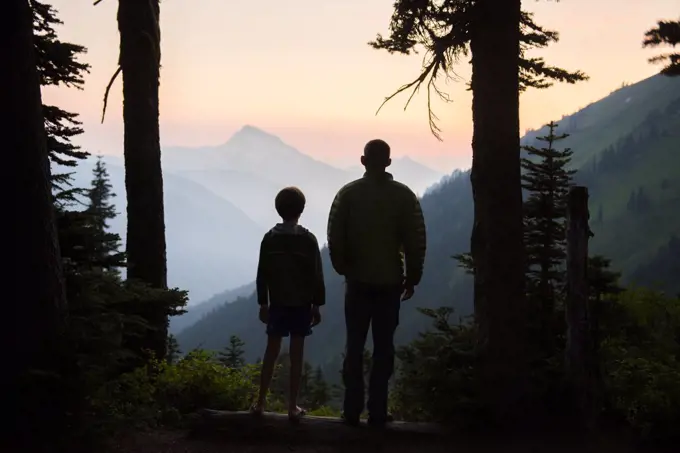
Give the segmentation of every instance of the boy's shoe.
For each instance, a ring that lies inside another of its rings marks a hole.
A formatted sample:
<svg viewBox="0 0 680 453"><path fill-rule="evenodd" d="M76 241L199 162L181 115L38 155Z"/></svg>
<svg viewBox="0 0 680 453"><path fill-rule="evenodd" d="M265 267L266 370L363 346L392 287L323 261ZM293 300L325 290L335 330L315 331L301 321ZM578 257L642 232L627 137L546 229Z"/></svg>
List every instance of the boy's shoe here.
<svg viewBox="0 0 680 453"><path fill-rule="evenodd" d="M251 415L258 416L262 416L264 413L264 405L256 403L255 403L250 407L249 411Z"/></svg>
<svg viewBox="0 0 680 453"><path fill-rule="evenodd" d="M341 414L341 418L344 424L355 427L360 425L360 418L359 416L353 417L355 416L350 416L346 415L344 412Z"/></svg>
<svg viewBox="0 0 680 453"><path fill-rule="evenodd" d="M302 418L306 415L306 411L303 409L299 407L297 407L295 411L289 411L288 417L290 422L295 423L299 423Z"/></svg>

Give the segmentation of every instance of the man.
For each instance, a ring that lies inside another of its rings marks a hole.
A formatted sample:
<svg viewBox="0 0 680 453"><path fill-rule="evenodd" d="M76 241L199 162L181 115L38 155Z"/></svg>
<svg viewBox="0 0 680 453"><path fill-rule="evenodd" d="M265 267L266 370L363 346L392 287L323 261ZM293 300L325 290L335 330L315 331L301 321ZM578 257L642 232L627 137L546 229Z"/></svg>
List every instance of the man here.
<svg viewBox="0 0 680 453"><path fill-rule="evenodd" d="M392 420L387 411L388 384L394 368L394 334L399 321L400 303L413 297L415 287L421 280L426 248L426 232L421 207L415 194L406 186L396 181L385 169L391 164L389 144L381 140L372 140L366 144L361 161L366 170L363 177L344 186L337 194L331 207L328 224L328 248L334 269L346 279L345 307L346 329L346 348L343 366L343 379L345 387L343 418L349 425L357 425L364 406L363 355L368 329L372 324L373 351L368 400L369 424L380 426Z"/></svg>

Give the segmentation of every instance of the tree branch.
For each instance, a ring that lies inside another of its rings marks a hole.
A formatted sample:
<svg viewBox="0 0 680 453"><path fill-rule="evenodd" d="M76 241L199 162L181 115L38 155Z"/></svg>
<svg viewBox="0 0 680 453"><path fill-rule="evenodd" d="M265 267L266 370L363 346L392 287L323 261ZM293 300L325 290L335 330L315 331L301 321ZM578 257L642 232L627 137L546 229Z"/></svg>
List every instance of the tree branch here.
<svg viewBox="0 0 680 453"><path fill-rule="evenodd" d="M107 105L109 93L113 83L122 70L122 66L118 66L116 70L110 80L106 88L103 101L103 108L102 115L101 124L103 124L105 116Z"/></svg>

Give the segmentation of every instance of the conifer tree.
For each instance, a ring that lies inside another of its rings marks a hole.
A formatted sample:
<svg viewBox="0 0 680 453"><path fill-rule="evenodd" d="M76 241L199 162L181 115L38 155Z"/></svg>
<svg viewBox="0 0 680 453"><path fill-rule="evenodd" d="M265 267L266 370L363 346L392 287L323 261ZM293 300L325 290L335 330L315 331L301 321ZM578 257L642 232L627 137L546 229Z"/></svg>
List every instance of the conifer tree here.
<svg viewBox="0 0 680 453"><path fill-rule="evenodd" d="M411 90L407 104L424 83L427 87L428 113L432 133L439 139L441 131L437 124L437 117L431 107L432 94L447 102L451 101L444 91L437 87L438 80L460 80L455 70L461 58L467 58L470 53L470 43L478 14L476 2L444 1L427 0L420 2L414 2L410 0L396 0L389 27L390 32L388 38L378 34L374 41L368 42L371 47L391 53L409 54L416 53L416 47L422 46L425 50L426 56L420 75L412 81L399 88L396 92L385 99L385 103L404 91ZM573 84L588 79L587 75L580 71L570 71L547 64L542 58L526 56L532 49L543 48L559 41L559 33L545 28L536 23L532 13L524 11L521 14L520 61L519 72L521 92L531 87L542 89L551 87L555 81Z"/></svg>
<svg viewBox="0 0 680 453"><path fill-rule="evenodd" d="M319 365L314 371L313 377L309 383L308 398L307 396L308 403L307 403L310 409L315 409L327 405L331 397L331 391L330 387L326 381L321 367Z"/></svg>
<svg viewBox="0 0 680 453"><path fill-rule="evenodd" d="M168 364L175 364L183 352L180 349L176 337L172 334L168 335L167 355L166 360Z"/></svg>
<svg viewBox="0 0 680 453"><path fill-rule="evenodd" d="M245 344L237 335L230 335L229 345L225 347L224 351L219 353L219 361L225 366L229 368L236 369L242 368L245 364L244 353L245 355L244 348Z"/></svg>
<svg viewBox="0 0 680 453"><path fill-rule="evenodd" d="M419 45L425 48L426 55L421 73L415 80L403 86L385 101L406 90L413 89L412 96L423 83L427 85L430 129L439 138L439 130L429 101L432 91L448 102L448 97L436 85L438 77L457 78L454 68L460 58L471 55L472 75L471 79L473 126L471 183L474 202L474 221L471 239L471 254L474 260L474 307L481 353L479 377L485 387L486 404L498 419L509 420L524 398L526 389L519 384L528 378L527 307L525 294L519 129L519 93L528 87L546 88L555 80L573 83L586 78L585 74L548 66L542 59L527 57L527 49L545 47L558 39L557 33L543 29L533 21L531 14L521 11L521 0L423 1L397 0L390 26L390 38L384 39L380 36L371 45L376 48L408 55Z"/></svg>
<svg viewBox="0 0 680 453"><path fill-rule="evenodd" d="M85 74L89 72L89 65L79 61L79 57L88 51L82 46L64 42L58 39L55 27L64 23L57 17L57 12L51 5L35 0L31 0L33 22L34 44L37 58L36 62L41 86L60 86L78 89L83 89ZM78 161L87 157L89 153L82 151L79 146L72 143L72 139L83 132L77 113L68 112L56 106L43 104L43 112L45 127L47 148L51 163L67 167L75 167ZM57 209L76 200L73 197L79 192L77 188L71 188L71 180L70 173L52 173L51 179Z"/></svg>
<svg viewBox="0 0 680 453"><path fill-rule="evenodd" d="M65 302L59 246L57 242L50 185L50 172L46 149L39 75L37 69L30 3L26 0L3 1L0 19L0 59L3 63L0 79L5 116L2 123L5 192L11 200L5 217L7 245L3 251L4 258L10 264L3 274L4 315L8 321L3 328L4 361L3 374L3 409L10 414L0 430L4 451L66 451L60 441L67 426L66 414L69 409L65 394L65 383L61 376L70 363L60 354L65 323Z"/></svg>
<svg viewBox="0 0 680 453"><path fill-rule="evenodd" d="M554 326L555 300L564 283L565 273L563 266L566 256L566 216L567 212L566 199L575 171L567 168L573 152L569 149L557 150L555 144L569 135L567 134L556 135L557 123L551 122L548 126L548 135L537 139L545 144L542 148L531 146L522 147L530 157L521 159L524 172L522 176L523 188L528 191L528 196L524 204L525 243L527 264L527 293L533 307L540 307L540 320L543 327ZM551 338L555 332L551 328L546 334Z"/></svg>
<svg viewBox="0 0 680 453"><path fill-rule="evenodd" d="M644 36L643 47L647 47L654 48L663 45L674 47L680 44L680 20L674 21L664 21L662 20L657 22L657 26L647 31ZM669 76L680 76L680 53L674 52L656 56L649 59L649 63L664 63L666 64L660 73Z"/></svg>
<svg viewBox="0 0 680 453"><path fill-rule="evenodd" d="M611 271L611 260L599 255L589 256L588 265L588 274L589 296L594 303L599 304L602 300L604 296L618 294L624 290L619 284L619 280L621 276L620 272Z"/></svg>
<svg viewBox="0 0 680 453"><path fill-rule="evenodd" d="M107 170L100 155L93 170L93 178L91 187L87 192L89 203L85 213L88 219L91 249L89 255L93 267L99 268L109 271L125 266L124 253L120 252L121 242L120 235L108 232L108 221L116 218L115 206L109 201L114 195Z"/></svg>
<svg viewBox="0 0 680 453"><path fill-rule="evenodd" d="M105 92L103 122L109 90L118 73L123 75L123 99L125 182L127 198L127 232L126 239L127 279L141 282L153 288L167 289L167 270L163 182L159 133L159 92L161 49L160 40L161 34L159 18L160 0L139 1L135 0L119 0L117 17L120 40L119 65ZM153 328L140 344L142 348L153 352L157 358L164 358L167 352L168 315L163 307L146 303L140 313Z"/></svg>

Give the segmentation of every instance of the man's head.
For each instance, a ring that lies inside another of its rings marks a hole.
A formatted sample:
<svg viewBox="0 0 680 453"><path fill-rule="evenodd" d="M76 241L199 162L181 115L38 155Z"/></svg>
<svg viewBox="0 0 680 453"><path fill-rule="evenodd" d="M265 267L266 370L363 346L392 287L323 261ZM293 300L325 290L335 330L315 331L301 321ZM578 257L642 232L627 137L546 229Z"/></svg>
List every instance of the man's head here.
<svg viewBox="0 0 680 453"><path fill-rule="evenodd" d="M390 146L384 141L379 139L375 139L368 142L365 146L363 155L361 158L361 162L367 171L384 171L391 164L390 153Z"/></svg>
<svg viewBox="0 0 680 453"><path fill-rule="evenodd" d="M284 222L297 221L300 217L304 209L306 201L305 197L301 190L296 187L286 187L278 193L275 199L275 208L277 212L281 217Z"/></svg>

